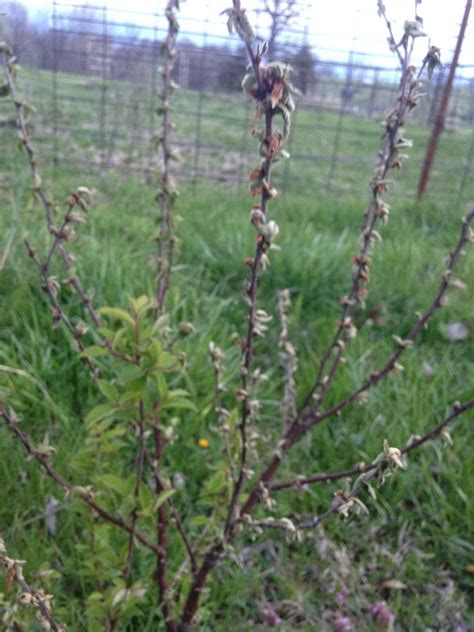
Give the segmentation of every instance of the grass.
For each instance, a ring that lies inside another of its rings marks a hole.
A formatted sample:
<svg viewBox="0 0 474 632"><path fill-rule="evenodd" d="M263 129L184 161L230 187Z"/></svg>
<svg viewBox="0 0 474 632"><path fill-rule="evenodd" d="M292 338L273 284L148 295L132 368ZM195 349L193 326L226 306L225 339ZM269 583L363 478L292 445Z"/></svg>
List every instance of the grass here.
<svg viewBox="0 0 474 632"><path fill-rule="evenodd" d="M157 171L159 161L154 150L159 132L156 111L156 85L145 83L110 80L104 85L100 79L70 74L57 74L57 94L53 91L51 72L26 70L20 76L22 90L39 110L38 127L43 130L41 143L46 153L54 152L56 159L74 173L79 164L83 173L96 174L110 166L118 168L125 174ZM358 102L359 111L349 108L342 113L333 107L319 108L300 98L288 145L293 160L285 162L275 175L276 187L292 194L313 195L314 190L343 197L354 195L365 198L368 177L378 151L382 113L389 105L393 96L384 84L384 105L379 104L376 113L369 117ZM255 167L256 145L248 130L253 122L253 106L239 94L218 94L179 89L174 98L175 143L183 160L177 170L183 169L197 177L220 181L245 182L248 173ZM469 201L474 197L472 173L472 129L459 121L455 126L448 125L441 137L427 192L427 199L452 204ZM398 198L413 199L425 153L430 130L426 123L431 96L421 102L419 118L414 110L415 120L407 125L406 135L415 142L403 170L396 176ZM333 85L327 86L333 103L339 101L341 86L335 79ZM6 106L0 104L0 119ZM465 92L458 88L457 97Z"/></svg>
<svg viewBox="0 0 474 632"><path fill-rule="evenodd" d="M474 457L468 440L472 415L466 414L452 428L453 447L438 439L411 456L408 471L399 473L377 492L377 499L363 498L371 514L328 522L323 533L313 534L300 545L266 534L255 539L243 537L235 553L215 574L201 612L203 630L265 630L261 607L270 602L286 622L285 629L331 630L329 612L349 613L361 631L373 629L368 612L372 603L385 598L396 615L396 630L454 629L459 619L473 627L472 592L474 584L468 565L474 563L473 532ZM241 261L252 254L254 235L247 217L252 200L245 191L207 182L193 187L183 183L180 201L179 252L169 308L176 320L192 320L197 332L182 344L190 365L187 388L198 403L199 412L182 423L173 458L188 482L185 502L195 502L214 459L222 458L212 434L212 373L207 351L210 339L226 349L227 381L238 368L238 352L230 340L243 329L245 307L240 294L248 271ZM24 252L22 237L27 234L42 253L48 241L40 209L32 199L25 161L18 151L8 150L0 158L2 177L0 224L1 248L12 233L13 242L0 277L0 364L22 368L42 383L61 415L31 381L0 371L0 389L24 415L22 423L38 442L46 435L58 451L53 463L74 480L85 438L84 416L98 400L98 393L87 382L65 331L52 328L50 313L40 289L38 275ZM474 385L472 293L451 291L447 307L439 312L405 359L405 372L387 379L363 404L348 408L337 421L319 427L314 435L304 440L282 470L281 477L343 468L377 456L386 437L394 446L403 446L411 435L433 426L453 402L472 396ZM291 337L299 352L298 391L301 398L314 378L314 368L339 315L338 299L346 290L366 195L322 193L317 183L324 180L327 161L290 163L303 184L274 201L270 211L280 226L280 252L272 253L272 266L262 279L260 305L273 313L278 288L289 287L294 304L290 320ZM446 206L434 195L421 205L399 199L394 188L391 221L383 231L384 243L376 249L367 311L358 313L359 336L349 348L347 363L339 373L331 401L338 400L381 364L393 347L392 334L406 334L417 310L426 308L442 275L445 258L457 235L462 207ZM88 564L86 530L91 518L73 503L67 502L31 461L25 461L22 450L2 426L0 430L0 529L11 552L27 560L27 573L39 583L44 569L54 569L47 586L56 596L58 617L69 623L69 629L79 632L90 629L84 618L86 598L96 588ZM157 213L153 190L130 176L87 177L64 167L45 169L45 181L59 205L78 184L96 188L94 211L74 244L80 276L94 292L96 305L126 305L126 297L154 292L154 241ZM278 326L274 320L266 339L258 343L259 362L270 377L262 393L265 409L261 423L269 437L278 422L278 399L282 387L277 352ZM338 485L330 485L296 493L279 493L279 508L290 516L324 511ZM362 132L375 127L373 122L351 116L343 120L348 132L340 149L350 157L374 149ZM245 129L235 133L217 121L203 130L203 137L248 150ZM297 132L299 123L314 121L315 113L299 112L293 144L301 154L310 153L315 142L325 147L331 138ZM179 96L177 122L182 139L191 133L193 123L184 112L196 95L186 93ZM57 536L49 536L43 517L50 494L60 499ZM460 320L469 324L469 339L454 345L445 334L445 324ZM157 630L151 620L153 608L148 601L127 629ZM456 272L471 288L474 282L471 252ZM346 176L340 165L335 183L371 177L366 165ZM436 184L453 196L460 181L442 173ZM65 123L82 127L88 113L62 111ZM92 138L70 131L74 147L93 151ZM114 531L98 529L98 545L109 538L119 552L121 541ZM205 94L202 109L231 107L234 97L218 103ZM209 436L212 445L206 454L195 446L199 436ZM15 131L0 130L5 147L14 145ZM397 187L403 190L415 181L416 169ZM458 152L464 141L460 131L449 152ZM342 587L348 587L348 596L342 606L337 597ZM334 114L317 113L329 123L337 122ZM81 315L73 297L69 298L72 312ZM142 572L148 573L151 562L144 556ZM95 575L107 578L107 568L99 567ZM216 151L215 165L227 159ZM421 142L423 131L408 134ZM434 372L426 378L426 362ZM352 132L355 143L345 143Z"/></svg>

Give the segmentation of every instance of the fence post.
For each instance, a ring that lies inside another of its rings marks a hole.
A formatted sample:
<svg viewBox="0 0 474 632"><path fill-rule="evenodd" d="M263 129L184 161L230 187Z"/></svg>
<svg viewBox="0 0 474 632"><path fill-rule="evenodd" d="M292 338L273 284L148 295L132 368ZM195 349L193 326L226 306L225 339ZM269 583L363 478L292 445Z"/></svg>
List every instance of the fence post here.
<svg viewBox="0 0 474 632"><path fill-rule="evenodd" d="M351 94L351 89L354 52L354 46L349 53L345 83L342 89L340 97L340 105L332 156L330 165L328 170L326 184L326 190L328 193L331 189L333 179L339 156L339 151L344 120L348 107L352 98Z"/></svg>
<svg viewBox="0 0 474 632"><path fill-rule="evenodd" d="M428 145L417 190L417 198L421 199L425 192L436 151L439 138L444 128L448 103L452 88L459 58L472 4L472 0L467 0L461 25L449 73L436 114L430 139Z"/></svg>

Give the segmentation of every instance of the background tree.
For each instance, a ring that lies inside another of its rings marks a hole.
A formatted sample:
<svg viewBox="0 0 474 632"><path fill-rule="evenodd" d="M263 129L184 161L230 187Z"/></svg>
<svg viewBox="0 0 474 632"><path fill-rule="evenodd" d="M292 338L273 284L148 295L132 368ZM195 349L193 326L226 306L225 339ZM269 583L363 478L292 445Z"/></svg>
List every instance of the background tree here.
<svg viewBox="0 0 474 632"><path fill-rule="evenodd" d="M297 0L263 0L262 7L259 12L269 17L270 23L268 41L268 58L272 59L275 53L275 48L279 37L298 16Z"/></svg>
<svg viewBox="0 0 474 632"><path fill-rule="evenodd" d="M224 48L222 51L219 75L218 76L218 89L227 92L240 92L242 89L242 74L239 69L246 66L247 60L245 48L241 46L235 51L233 51L228 48Z"/></svg>
<svg viewBox="0 0 474 632"><path fill-rule="evenodd" d="M294 84L305 96L313 91L316 81L316 74L315 67L317 60L310 47L306 42L291 56L290 61L291 65L296 72L293 81Z"/></svg>

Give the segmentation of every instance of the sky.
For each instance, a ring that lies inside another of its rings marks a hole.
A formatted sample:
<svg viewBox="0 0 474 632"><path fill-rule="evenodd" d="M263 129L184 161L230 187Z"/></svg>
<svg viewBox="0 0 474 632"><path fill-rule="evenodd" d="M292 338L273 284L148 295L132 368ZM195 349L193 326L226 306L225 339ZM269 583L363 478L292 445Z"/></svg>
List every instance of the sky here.
<svg viewBox="0 0 474 632"><path fill-rule="evenodd" d="M382 20L377 16L377 0L298 0L301 14L294 27L300 32L292 37L301 40L306 27L308 42L314 46L319 58L345 62L350 50L365 51L367 64L394 66L395 61L387 46L386 31ZM429 34L431 43L441 48L444 62L451 59L464 9L467 0L424 0L418 7L418 12L424 20L425 31ZM227 35L225 17L218 14L230 4L232 0L187 0L181 3L181 23L183 32L196 32L191 37L198 42L206 29L208 42L223 43ZM90 0L89 4L102 6L106 4L109 11L109 19L120 21L134 21L145 25L154 19L151 14L161 11L166 0L135 0L133 4L128 0ZM388 16L392 21L395 32L401 33L405 19L413 19L415 10L415 0L384 0ZM465 38L460 64L474 65L474 10ZM258 0L242 0L242 5L246 8L253 23L257 25L257 32L264 38L267 26L262 16L257 16L252 12L263 3ZM47 0L24 0L24 4L33 12L40 10L50 10L52 3ZM74 0L57 0L58 11L65 12ZM419 55L423 57L428 40L420 37ZM474 75L474 68L464 74ZM80 4L85 4L88 0L76 0Z"/></svg>

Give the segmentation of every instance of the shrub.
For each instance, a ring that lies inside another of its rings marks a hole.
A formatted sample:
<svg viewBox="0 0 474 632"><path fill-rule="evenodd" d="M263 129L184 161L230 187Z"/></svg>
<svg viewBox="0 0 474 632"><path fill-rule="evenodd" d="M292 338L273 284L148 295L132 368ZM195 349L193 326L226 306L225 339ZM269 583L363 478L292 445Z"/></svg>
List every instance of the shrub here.
<svg viewBox="0 0 474 632"><path fill-rule="evenodd" d="M156 293L99 309L81 281L70 248L77 227L86 222L94 197L89 188L79 187L67 198L65 214L57 221L54 205L45 190L27 125L27 108L17 95L14 82L15 60L6 44L2 44L6 76L5 91L15 103L20 142L32 170L34 194L44 209L51 244L42 255L28 239L25 247L39 274L42 288L50 304L53 324L64 327L73 339L85 370L80 375L101 399L84 417L85 437L70 460L71 479L54 466L56 451L47 438L35 443L20 422L29 404L16 389L7 389L0 397L0 417L28 454L63 491L70 510L80 514L83 564L79 574L88 596L85 608L88 630L138 629L158 624L169 632L187 629L200 618L206 623L206 608L200 610L210 575L241 540L241 534L260 534L267 530L282 532L291 541L300 542L332 515L348 516L369 513L361 497L367 492L377 498L377 488L398 470L407 468L407 454L446 432L448 425L474 406L474 399L458 402L423 435L412 435L401 449L385 440L379 454L340 472L313 473L297 469L287 480L274 481L305 436L316 436L316 429L367 396L388 376L404 370L400 362L444 300L449 289L463 286L453 273L465 245L472 240L472 211L464 219L434 298L404 336L395 334L393 351L355 389L341 397L334 387L337 374L342 370L348 346L357 335L356 312L366 307L373 250L382 239L377 229L389 220L390 208L385 197L392 183L388 175L402 168L410 143L402 129L410 112L422 97L422 75L439 65L439 50L430 46L418 72L411 62L415 40L423 36L420 20L407 22L397 42L382 5L378 6L388 28L390 45L400 61L401 79L396 100L384 118L382 142L352 268L349 291L340 300L340 315L330 341L315 367L309 389L297 388L297 352L289 337L290 291L278 292L279 352L283 373L278 416L265 410L267 403L262 395L267 357L258 354L272 318L258 303L258 287L279 237L279 226L269 216L270 203L278 194L271 177L276 162L289 158L284 146L289 134L295 94L289 66L280 62L263 63L267 45L256 45L254 33L239 0L226 12L230 32L237 32L247 51L251 65L243 80L244 91L256 101L256 120L253 132L261 160L250 175L250 191L257 200L249 214L256 236L255 254L245 261L250 271L243 291L247 310L242 333L236 341L240 353L238 386L226 367L226 353L212 341L208 348L215 379L213 438L199 437L196 448L208 454L207 469L192 460L185 478L180 468L187 448L183 441L183 424L199 417L205 398L190 393L192 378L179 340L193 333L193 324L167 312L177 243L174 209L179 197L169 166L177 157L172 145L172 75L176 54L178 0L168 0L166 11L169 28L163 46L160 146L162 165L156 198L160 211L156 242ZM0 564L6 568L7 589L18 583L21 604L33 604L39 622L45 629L64 630L52 611L52 597L28 585L22 573L23 561L8 557L4 543L0 540ZM328 481L344 481L323 511L288 514L277 501L279 491L294 493ZM31 620L31 614L6 601L2 616L8 630ZM393 615L383 601L372 604L371 617L384 630L393 625ZM278 625L281 616L269 605L263 606L260 618L270 627ZM351 629L351 617L336 612L331 622L335 629ZM82 305L83 319L71 314L71 294ZM65 280L52 270L56 258L62 262ZM47 514L54 525L54 502Z"/></svg>

